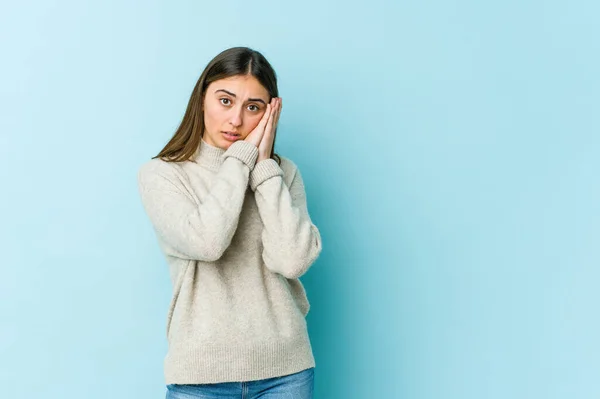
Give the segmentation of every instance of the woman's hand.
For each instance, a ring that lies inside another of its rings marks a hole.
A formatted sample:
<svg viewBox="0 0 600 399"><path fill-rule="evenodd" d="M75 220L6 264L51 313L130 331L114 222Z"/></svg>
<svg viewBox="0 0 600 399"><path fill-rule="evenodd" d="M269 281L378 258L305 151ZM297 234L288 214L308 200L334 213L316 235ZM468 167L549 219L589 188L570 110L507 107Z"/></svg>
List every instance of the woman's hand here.
<svg viewBox="0 0 600 399"><path fill-rule="evenodd" d="M259 153L257 163L262 160L269 159L273 146L274 138L274 134L278 121L281 109L281 98L275 98L272 99L270 104L267 105L267 109L261 120L254 130L244 139L258 147Z"/></svg>
<svg viewBox="0 0 600 399"><path fill-rule="evenodd" d="M257 162L264 160L269 159L271 154L274 142L275 132L279 118L281 110L282 103L282 99L278 97L272 99L271 104L271 114L259 147L259 153L258 157Z"/></svg>

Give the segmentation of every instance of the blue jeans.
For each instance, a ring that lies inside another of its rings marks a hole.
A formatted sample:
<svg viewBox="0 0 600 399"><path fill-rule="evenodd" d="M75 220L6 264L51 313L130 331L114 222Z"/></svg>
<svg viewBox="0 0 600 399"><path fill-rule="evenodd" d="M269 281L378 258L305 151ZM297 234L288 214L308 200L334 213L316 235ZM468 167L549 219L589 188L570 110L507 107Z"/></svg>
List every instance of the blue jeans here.
<svg viewBox="0 0 600 399"><path fill-rule="evenodd" d="M314 387L314 367L293 374L277 377L259 380L242 382L232 382L201 384L171 384L167 385L167 390L166 399L278 399L312 399Z"/></svg>

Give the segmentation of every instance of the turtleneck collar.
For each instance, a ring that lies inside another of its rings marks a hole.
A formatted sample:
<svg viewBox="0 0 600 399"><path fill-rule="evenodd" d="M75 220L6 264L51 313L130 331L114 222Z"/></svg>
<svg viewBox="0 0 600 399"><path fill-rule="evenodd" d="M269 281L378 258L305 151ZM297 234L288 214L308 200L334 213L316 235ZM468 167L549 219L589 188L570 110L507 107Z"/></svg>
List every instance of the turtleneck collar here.
<svg viewBox="0 0 600 399"><path fill-rule="evenodd" d="M220 148L207 143L202 137L200 142L199 147L194 157L194 161L198 164L206 167L212 170L218 170L224 160L222 156L226 150Z"/></svg>

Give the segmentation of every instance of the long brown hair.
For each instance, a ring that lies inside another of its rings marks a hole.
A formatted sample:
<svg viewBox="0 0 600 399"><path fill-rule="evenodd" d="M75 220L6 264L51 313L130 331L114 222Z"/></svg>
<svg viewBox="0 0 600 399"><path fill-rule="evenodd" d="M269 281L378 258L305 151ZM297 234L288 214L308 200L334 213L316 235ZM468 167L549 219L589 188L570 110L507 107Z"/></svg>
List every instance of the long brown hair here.
<svg viewBox="0 0 600 399"><path fill-rule="evenodd" d="M238 75L252 75L265 87L271 97L278 97L278 91L276 73L270 64L261 53L247 47L234 47L223 51L213 58L206 67L195 85L182 120L179 126L170 140L155 158L160 158L168 162L179 162L189 160L197 150L204 133L204 125L203 104L206 88L214 81ZM273 147L270 157L281 163L280 157L274 152L275 146L276 131L275 129Z"/></svg>

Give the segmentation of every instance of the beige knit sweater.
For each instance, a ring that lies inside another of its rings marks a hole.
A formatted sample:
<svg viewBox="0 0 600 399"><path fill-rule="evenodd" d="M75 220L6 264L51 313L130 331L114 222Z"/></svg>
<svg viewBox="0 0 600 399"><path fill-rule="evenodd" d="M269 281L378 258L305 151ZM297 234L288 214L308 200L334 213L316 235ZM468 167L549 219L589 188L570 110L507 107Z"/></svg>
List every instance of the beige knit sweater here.
<svg viewBox="0 0 600 399"><path fill-rule="evenodd" d="M297 167L290 159L283 157L280 166L273 158L256 163L258 155L257 146L243 140L233 143L226 151L202 141L192 160L174 163L153 159L140 166L138 175L139 189L143 205L153 227L170 269L173 293L167 317L168 350L164 362L166 384L192 384L256 380L289 374L315 366L305 318L310 308L304 287L298 278L304 274L318 257L322 248L320 233L309 217L302 178Z"/></svg>

